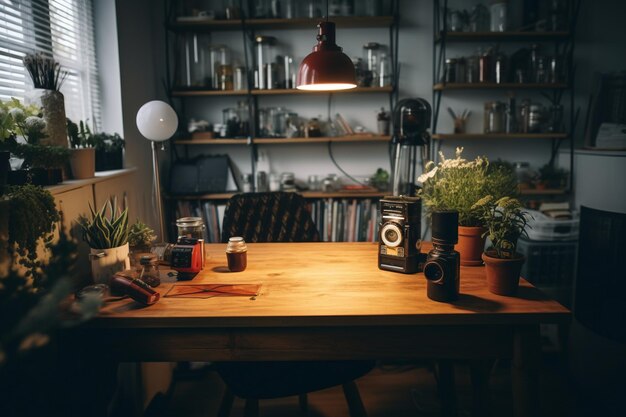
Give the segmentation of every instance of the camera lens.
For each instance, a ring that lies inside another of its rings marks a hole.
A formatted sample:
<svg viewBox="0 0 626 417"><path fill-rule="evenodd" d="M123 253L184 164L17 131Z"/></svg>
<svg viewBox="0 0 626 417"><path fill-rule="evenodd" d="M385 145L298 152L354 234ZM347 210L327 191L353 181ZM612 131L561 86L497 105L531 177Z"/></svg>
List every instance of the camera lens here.
<svg viewBox="0 0 626 417"><path fill-rule="evenodd" d="M443 269L439 263L433 262L428 262L424 267L424 274L426 279L433 281L438 281L442 279L444 275Z"/></svg>
<svg viewBox="0 0 626 417"><path fill-rule="evenodd" d="M393 247L399 246L402 242L402 232L399 226L393 223L386 223L382 228L380 233L381 239L386 246Z"/></svg>
<svg viewBox="0 0 626 417"><path fill-rule="evenodd" d="M458 242L458 211L439 211L432 213L432 239L434 243L453 245Z"/></svg>

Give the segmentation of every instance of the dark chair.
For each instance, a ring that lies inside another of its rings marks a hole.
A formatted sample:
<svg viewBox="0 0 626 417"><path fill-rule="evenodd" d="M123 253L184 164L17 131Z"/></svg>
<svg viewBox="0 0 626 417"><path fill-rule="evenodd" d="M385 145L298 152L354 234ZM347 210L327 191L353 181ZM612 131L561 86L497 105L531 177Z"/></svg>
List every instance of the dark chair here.
<svg viewBox="0 0 626 417"><path fill-rule="evenodd" d="M619 410L624 414L626 410L623 401L623 395L626 389L626 306L624 299L626 292L626 214L614 213L590 208L582 206L581 210L578 261L578 267L574 291L574 319L570 330L569 361L573 379L580 391L579 399L582 410L587 406L595 414Z"/></svg>
<svg viewBox="0 0 626 417"><path fill-rule="evenodd" d="M375 366L373 361L302 361L300 362L222 362L214 364L216 369L228 387L220 408L220 416L228 416L234 396L246 399L246 415L252 416L258 414L258 400L299 395L301 408L306 411L307 404L306 393L335 386L342 385L351 416L366 416L354 379L366 374ZM302 196L296 193L273 192L271 193L252 193L235 195L229 200L224 217L222 235L222 241L227 242L230 236L242 236L248 242L319 242L319 234L306 206L306 202Z"/></svg>

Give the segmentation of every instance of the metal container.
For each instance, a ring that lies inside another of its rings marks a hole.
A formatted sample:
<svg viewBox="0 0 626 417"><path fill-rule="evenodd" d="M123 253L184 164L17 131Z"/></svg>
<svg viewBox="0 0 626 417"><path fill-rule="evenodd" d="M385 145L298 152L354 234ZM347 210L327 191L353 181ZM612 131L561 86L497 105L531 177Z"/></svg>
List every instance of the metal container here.
<svg viewBox="0 0 626 417"><path fill-rule="evenodd" d="M233 85L234 90L246 90L247 88L247 75L245 69L245 67L238 66L234 68Z"/></svg>
<svg viewBox="0 0 626 417"><path fill-rule="evenodd" d="M490 109L489 116L489 133L501 133L505 132L506 118L505 111L506 105L501 102L493 102Z"/></svg>
<svg viewBox="0 0 626 417"><path fill-rule="evenodd" d="M455 83L457 82L456 77L456 70L457 60L454 58L449 58L445 60L445 65L444 82L447 83Z"/></svg>
<svg viewBox="0 0 626 417"><path fill-rule="evenodd" d="M255 39L257 50L257 65L258 89L270 89L267 78L268 70L268 65L274 63L274 46L276 43L276 38L271 36L257 36Z"/></svg>
<svg viewBox="0 0 626 417"><path fill-rule="evenodd" d="M539 133L542 131L544 123L544 110L542 104L531 104L530 107L529 115L528 132L533 133Z"/></svg>
<svg viewBox="0 0 626 417"><path fill-rule="evenodd" d="M257 192L265 192L269 191L269 185L268 176L266 172L264 171L258 171L256 174L256 188Z"/></svg>

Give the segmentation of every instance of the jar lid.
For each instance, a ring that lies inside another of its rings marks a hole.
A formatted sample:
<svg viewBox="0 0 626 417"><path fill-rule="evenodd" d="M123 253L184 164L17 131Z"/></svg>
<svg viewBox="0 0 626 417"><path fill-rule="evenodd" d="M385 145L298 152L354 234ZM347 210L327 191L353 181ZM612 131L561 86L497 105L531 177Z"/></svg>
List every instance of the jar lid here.
<svg viewBox="0 0 626 417"><path fill-rule="evenodd" d="M200 217L184 217L176 220L176 225L179 227L203 226L204 224L203 219Z"/></svg>
<svg viewBox="0 0 626 417"><path fill-rule="evenodd" d="M157 265L158 263L158 256L154 254L147 254L140 257L140 265Z"/></svg>
<svg viewBox="0 0 626 417"><path fill-rule="evenodd" d="M370 49L374 50L379 48L380 46L380 44L376 42L369 42L362 47L365 49Z"/></svg>
<svg viewBox="0 0 626 417"><path fill-rule="evenodd" d="M230 237L227 245L226 252L231 253L238 253L247 251L247 246L245 240L241 237L238 236L234 237Z"/></svg>

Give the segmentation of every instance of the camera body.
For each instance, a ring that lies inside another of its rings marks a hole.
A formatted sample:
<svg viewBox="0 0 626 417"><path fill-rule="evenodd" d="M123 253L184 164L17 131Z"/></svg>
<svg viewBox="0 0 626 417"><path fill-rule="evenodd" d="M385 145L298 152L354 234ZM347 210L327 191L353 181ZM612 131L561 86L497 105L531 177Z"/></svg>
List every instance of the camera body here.
<svg viewBox="0 0 626 417"><path fill-rule="evenodd" d="M453 249L458 240L458 212L454 211L445 211L432 213L432 234L433 248L428 254L426 262L424 266L424 275L427 280L427 296L434 301L447 302L457 300L459 295L460 279L460 254Z"/></svg>
<svg viewBox="0 0 626 417"><path fill-rule="evenodd" d="M414 197L384 197L380 202L380 218L378 263L379 269L410 274L420 272L424 258L420 251L421 247L421 199Z"/></svg>

